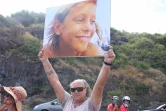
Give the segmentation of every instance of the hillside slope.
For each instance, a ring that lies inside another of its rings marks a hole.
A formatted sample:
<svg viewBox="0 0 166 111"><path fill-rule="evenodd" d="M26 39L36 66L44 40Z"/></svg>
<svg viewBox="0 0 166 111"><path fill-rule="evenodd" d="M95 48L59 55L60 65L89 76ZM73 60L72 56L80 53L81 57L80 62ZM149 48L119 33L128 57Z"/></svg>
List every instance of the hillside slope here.
<svg viewBox="0 0 166 111"><path fill-rule="evenodd" d="M12 86L19 85L24 86L28 93L28 98L24 101L24 109L31 109L37 104L49 101L55 98L53 90L50 85L46 77L44 72L43 67L37 56L42 44L41 37L36 37L27 32L25 28L21 26L16 27L20 30L15 30L12 28L1 28L4 30L0 30L0 82L6 86ZM125 36L120 35L120 34L114 38L114 40L116 39L116 43L112 43L112 44L117 55L117 57L113 64L112 70L108 81L105 87L103 97L102 107L101 111L105 111L107 106L111 101L111 96L118 95L121 99L125 95L129 95L131 98L131 104L130 111L135 111L137 110L154 108L161 104L166 103L166 94L165 96L166 88L166 74L164 74L164 67L165 63L161 63L164 65L161 68L157 67L155 68L148 65L143 62L140 63L138 59L135 55L131 55L135 57L134 59L128 55L122 54L123 50L120 50L119 47L124 48L122 45L129 42L131 38L125 35ZM62 58L50 59L50 60L60 79L62 84L68 92L69 90L69 85L71 81L78 78L82 78L86 79L92 88L95 82L101 66L103 62L103 57L83 58L76 57L78 58ZM121 40L116 38L117 37L123 38ZM160 62L159 59L156 59L156 62ZM137 61L134 63L130 61ZM163 60L165 60L164 57L163 55ZM120 99L119 106L121 103ZM161 48L164 46L160 46ZM133 54L134 52L130 53ZM139 63L141 64L135 64Z"/></svg>
<svg viewBox="0 0 166 111"><path fill-rule="evenodd" d="M28 97L24 103L26 108L32 108L37 104L51 100L55 98L53 90L50 85L45 75L42 64L38 59L36 54L36 57L31 56L24 50L20 50L20 47L24 46L25 40L21 40L13 39L12 40L6 39L7 41L0 37L0 41L4 40L1 42L0 53L1 51L0 58L0 82L7 86L22 85L26 89L28 93ZM153 69L145 70L141 70L129 65L124 68L119 68L117 69L113 67L108 81L105 87L104 92L103 98L102 109L104 111L109 103L112 95L118 95L121 99L125 95L129 95L132 101L130 109L133 111L139 109L147 109L153 106L154 107L166 102L166 98L165 94L166 90L166 75L160 71ZM93 58L69 58L49 59L57 72L62 83L66 90L69 91L69 87L68 86L70 82L77 78L84 78L89 82L91 87L93 87L97 76L100 70L100 66L102 65L103 59L102 57L97 57ZM119 105L122 103L119 101Z"/></svg>

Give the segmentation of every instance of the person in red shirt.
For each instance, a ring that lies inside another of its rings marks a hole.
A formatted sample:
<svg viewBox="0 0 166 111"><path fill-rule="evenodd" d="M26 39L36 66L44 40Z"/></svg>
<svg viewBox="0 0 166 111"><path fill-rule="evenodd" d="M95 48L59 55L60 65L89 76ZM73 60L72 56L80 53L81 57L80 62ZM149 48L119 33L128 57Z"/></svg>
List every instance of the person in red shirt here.
<svg viewBox="0 0 166 111"><path fill-rule="evenodd" d="M118 101L118 98L119 100L118 96L113 96L112 101L112 103L108 105L107 110L108 111L118 111L118 103L117 105Z"/></svg>
<svg viewBox="0 0 166 111"><path fill-rule="evenodd" d="M128 108L130 104L130 97L128 96L124 96L122 100L122 104L123 103L120 107L120 111L129 111Z"/></svg>

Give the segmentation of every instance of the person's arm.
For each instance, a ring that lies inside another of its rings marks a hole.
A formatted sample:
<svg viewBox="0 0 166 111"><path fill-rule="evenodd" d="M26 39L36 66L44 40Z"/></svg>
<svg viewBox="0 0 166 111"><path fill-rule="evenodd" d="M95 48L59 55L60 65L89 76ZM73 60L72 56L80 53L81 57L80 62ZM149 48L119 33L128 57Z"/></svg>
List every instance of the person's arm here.
<svg viewBox="0 0 166 111"><path fill-rule="evenodd" d="M0 106L0 111L4 111L5 108L4 105L2 106Z"/></svg>
<svg viewBox="0 0 166 111"><path fill-rule="evenodd" d="M38 55L38 56L42 63L47 77L55 92L56 96L61 104L64 98L65 91L59 80L58 76L54 70L48 59L48 58L43 57L43 51L45 50L41 50Z"/></svg>
<svg viewBox="0 0 166 111"><path fill-rule="evenodd" d="M110 66L105 64L104 63L100 71L99 75L92 91L92 96L91 94L93 104L96 105L98 105L102 100L102 96L104 87L109 76L110 68ZM114 60L115 56L114 51L113 53L113 49L110 45L110 49L104 56L104 60L105 62L110 63Z"/></svg>
<svg viewBox="0 0 166 111"><path fill-rule="evenodd" d="M0 107L0 111L8 111L8 107L10 107L6 104L4 104Z"/></svg>

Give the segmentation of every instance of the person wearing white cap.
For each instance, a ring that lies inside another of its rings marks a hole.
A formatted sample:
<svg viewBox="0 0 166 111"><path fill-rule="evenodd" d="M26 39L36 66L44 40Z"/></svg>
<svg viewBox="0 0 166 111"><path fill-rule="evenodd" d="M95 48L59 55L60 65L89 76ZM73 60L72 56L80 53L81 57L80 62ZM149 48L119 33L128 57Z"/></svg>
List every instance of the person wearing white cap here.
<svg viewBox="0 0 166 111"><path fill-rule="evenodd" d="M120 111L129 111L129 109L128 109L130 105L130 101L131 101L129 96L124 96L122 100L122 105L120 107Z"/></svg>

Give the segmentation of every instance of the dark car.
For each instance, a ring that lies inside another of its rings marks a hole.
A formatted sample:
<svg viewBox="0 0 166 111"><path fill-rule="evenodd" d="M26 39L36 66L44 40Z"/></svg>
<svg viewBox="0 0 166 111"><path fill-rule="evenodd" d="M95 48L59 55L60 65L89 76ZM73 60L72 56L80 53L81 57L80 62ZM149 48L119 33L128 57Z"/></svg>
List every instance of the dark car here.
<svg viewBox="0 0 166 111"><path fill-rule="evenodd" d="M61 105L57 99L54 100L46 103L44 103L40 104L34 107L33 111L63 111Z"/></svg>
<svg viewBox="0 0 166 111"><path fill-rule="evenodd" d="M161 105L155 109L147 110L141 110L144 111L166 111L166 104L162 104L164 105Z"/></svg>

